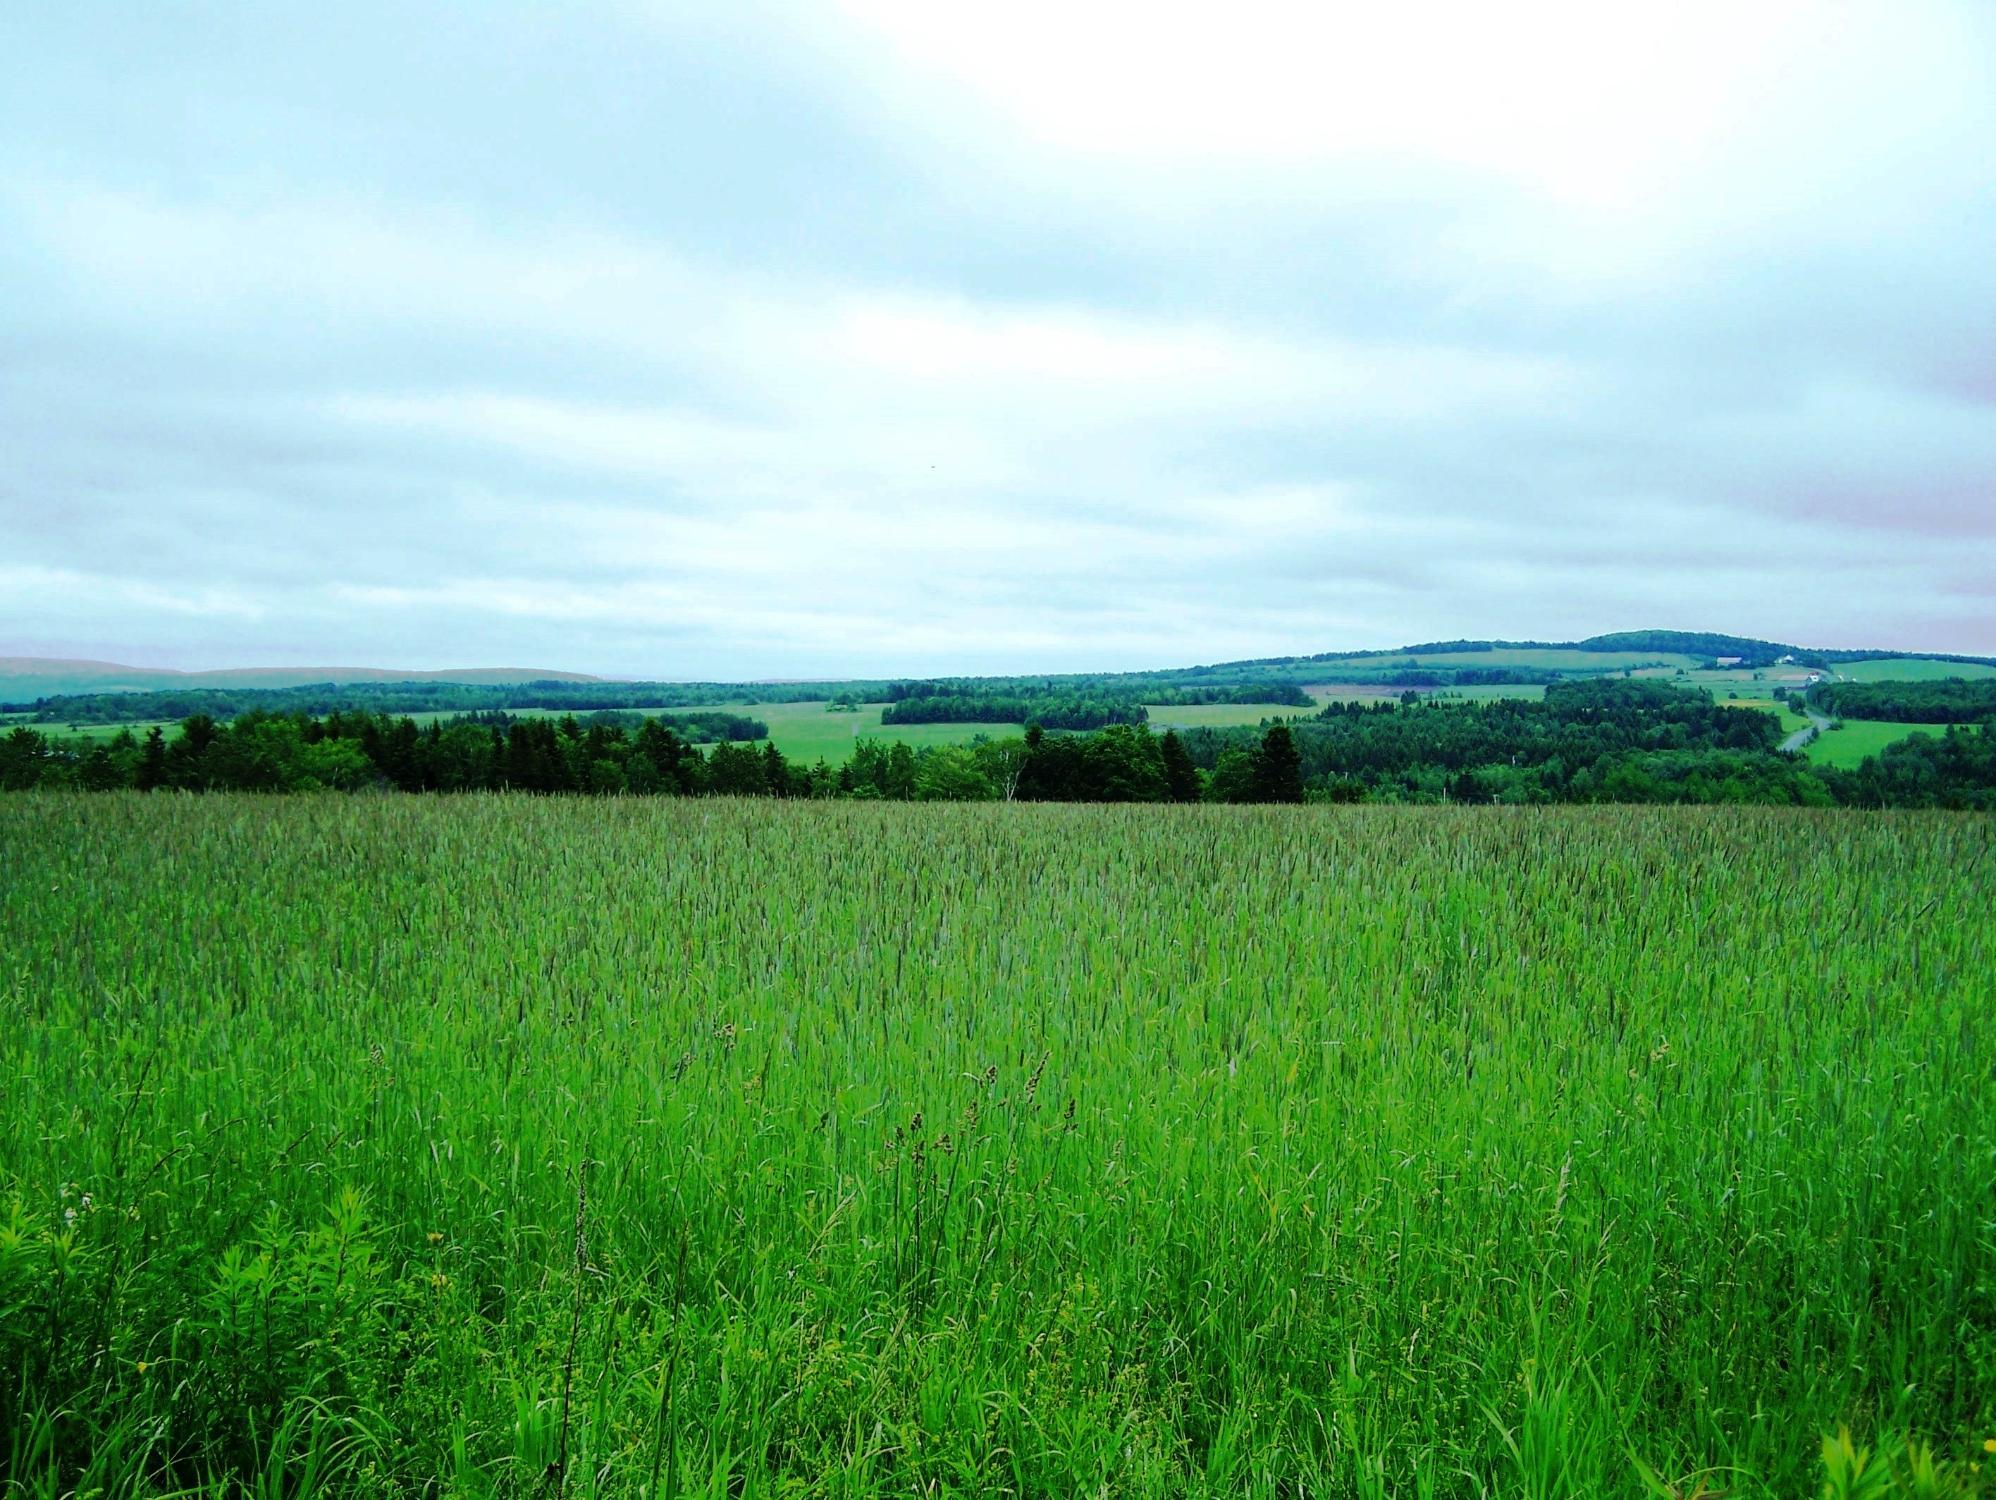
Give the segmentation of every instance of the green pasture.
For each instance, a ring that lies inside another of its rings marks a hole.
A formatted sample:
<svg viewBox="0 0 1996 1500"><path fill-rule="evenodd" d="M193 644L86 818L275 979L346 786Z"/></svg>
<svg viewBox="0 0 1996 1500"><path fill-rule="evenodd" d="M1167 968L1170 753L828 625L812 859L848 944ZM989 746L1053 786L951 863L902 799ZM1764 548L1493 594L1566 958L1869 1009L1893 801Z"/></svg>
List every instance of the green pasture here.
<svg viewBox="0 0 1996 1500"><path fill-rule="evenodd" d="M1803 751L1811 761L1844 769L1854 769L1866 758L1879 754L1888 746L1913 734L1924 733L1939 736L1946 732L1946 726L1940 725L1879 721L1843 720L1842 726L1817 735Z"/></svg>
<svg viewBox="0 0 1996 1500"><path fill-rule="evenodd" d="M1747 709L1775 714L1779 718L1784 735L1810 726L1811 722L1806 715L1796 712L1784 701L1771 698L1749 697L1743 693L1737 698L1729 696L1729 692L1738 690L1714 690L1714 700L1722 706Z"/></svg>
<svg viewBox="0 0 1996 1500"><path fill-rule="evenodd" d="M1929 681L1952 678L1985 679L1996 675L1996 668L1976 663L1962 663L1923 658L1875 658L1838 664L1833 670L1838 676L1860 682L1889 681Z"/></svg>
<svg viewBox="0 0 1996 1500"><path fill-rule="evenodd" d="M0 1079L0 1492L10 1496L723 1497L830 1496L1581 1497L1885 1495L1823 1482L1823 1434L1922 1434L1944 1479L1890 1494L1966 1496L1995 1421L1996 928L1987 919L1996 838L1987 817L1707 808L1416 809L894 804L763 800L17 793L0 799Z"/></svg>

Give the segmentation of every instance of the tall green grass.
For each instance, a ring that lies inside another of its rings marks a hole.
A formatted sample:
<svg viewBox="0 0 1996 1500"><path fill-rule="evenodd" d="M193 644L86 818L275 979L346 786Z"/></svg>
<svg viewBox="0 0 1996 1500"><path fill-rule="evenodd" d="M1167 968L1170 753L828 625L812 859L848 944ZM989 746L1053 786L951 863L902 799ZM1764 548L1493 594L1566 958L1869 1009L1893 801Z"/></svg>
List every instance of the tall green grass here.
<svg viewBox="0 0 1996 1500"><path fill-rule="evenodd" d="M1738 810L1180 809L513 799L110 796L0 798L0 1420L13 1492L473 1495L1082 1494L1604 1496L1646 1494L1644 1470L1753 1496L1816 1493L1825 1431L1918 1431L1962 1453L1996 1421L1996 958L1988 819Z"/></svg>

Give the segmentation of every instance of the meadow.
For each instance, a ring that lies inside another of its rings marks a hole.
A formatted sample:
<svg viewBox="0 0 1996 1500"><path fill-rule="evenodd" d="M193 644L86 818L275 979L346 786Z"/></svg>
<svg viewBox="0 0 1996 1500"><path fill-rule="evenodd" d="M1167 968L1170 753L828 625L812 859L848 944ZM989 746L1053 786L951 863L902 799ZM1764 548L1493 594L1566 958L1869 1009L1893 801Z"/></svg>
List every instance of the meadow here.
<svg viewBox="0 0 1996 1500"><path fill-rule="evenodd" d="M465 797L25 795L0 798L0 1061L10 1125L0 1145L0 1449L10 1495L1639 1495L1644 1466L1683 1494L1814 1495L1824 1432L1920 1432L1958 1459L1996 1428L1996 1097L1991 824L1985 817L1725 809L1184 808Z"/></svg>
<svg viewBox="0 0 1996 1500"><path fill-rule="evenodd" d="M1873 658L1837 664L1834 670L1837 676L1854 681L1931 681L1949 678L1985 679L1996 676L1996 667L1974 662L1955 662L1931 658Z"/></svg>
<svg viewBox="0 0 1996 1500"><path fill-rule="evenodd" d="M1947 726L1941 725L1851 719L1842 721L1841 726L1817 735L1804 749L1803 754L1811 761L1853 770L1867 758L1882 753L1886 747L1911 735L1922 733L1939 736L1945 733Z"/></svg>
<svg viewBox="0 0 1996 1500"><path fill-rule="evenodd" d="M769 725L769 738L788 760L808 765L822 759L834 767L846 763L861 738L916 747L969 744L981 737L996 739L1023 735L1024 724L983 722L882 725L883 703L863 703L851 711L829 712L825 700L767 704L744 700L712 705L716 711L733 712L758 719ZM1148 710L1153 728L1259 724L1264 717L1287 717L1303 711L1291 707L1267 704L1231 705L1153 706ZM419 723L452 718L447 714L413 714ZM531 711L542 717L561 717L553 711Z"/></svg>
<svg viewBox="0 0 1996 1500"><path fill-rule="evenodd" d="M1786 734L1809 727L1811 720L1805 715L1794 710L1785 700L1719 691L1714 694L1715 701L1728 707L1773 714L1779 720L1782 732Z"/></svg>

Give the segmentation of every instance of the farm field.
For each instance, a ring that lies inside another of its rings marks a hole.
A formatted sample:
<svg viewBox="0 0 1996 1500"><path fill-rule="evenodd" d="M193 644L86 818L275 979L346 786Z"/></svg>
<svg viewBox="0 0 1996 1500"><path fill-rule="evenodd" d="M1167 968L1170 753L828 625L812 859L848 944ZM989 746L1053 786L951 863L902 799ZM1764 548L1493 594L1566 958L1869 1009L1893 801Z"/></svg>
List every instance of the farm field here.
<svg viewBox="0 0 1996 1500"><path fill-rule="evenodd" d="M793 703L757 703L740 701L694 707L631 711L653 716L713 712L735 713L761 720L769 726L770 735L786 758L810 764L821 758L834 766L849 759L855 741L863 737L916 745L969 743L978 735L1021 734L1023 726L979 723L881 726L882 704L864 705L854 713L828 713L823 700ZM567 710L514 710L521 717L562 718ZM435 712L409 715L420 724L457 717L455 713ZM586 710L576 714L586 719Z"/></svg>
<svg viewBox="0 0 1996 1500"><path fill-rule="evenodd" d="M1802 755L1810 761L1846 769L1856 769L1865 759L1881 753L1887 746L1915 733L1942 734L1946 726L1880 721L1847 720L1841 728L1818 734L1802 748ZM1730 707L1746 708L1777 714L1786 734L1807 727L1810 722L1806 715L1797 713L1784 702L1772 699L1728 698L1721 692L1717 700Z"/></svg>
<svg viewBox="0 0 1996 1500"><path fill-rule="evenodd" d="M1821 1434L1910 1427L1960 1457L1996 1429L1996 1249L1987 1222L1996 1133L1992 823L1976 816L1687 809L1192 808L633 800L20 793L0 801L0 1062L10 1120L0 1148L0 1463L58 1472L61 1493L164 1494L238 1477L266 1495L1204 1494L1638 1496L1637 1457L1668 1477L1717 1474L1734 1497L1817 1494Z"/></svg>
<svg viewBox="0 0 1996 1500"><path fill-rule="evenodd" d="M1485 703L1503 700L1537 701L1545 698L1544 684L1486 684L1458 686L1422 691L1422 698L1444 701Z"/></svg>
<svg viewBox="0 0 1996 1500"><path fill-rule="evenodd" d="M1919 732L1939 736L1945 734L1947 726L1943 725L1881 721L1845 720L1842 727L1817 735L1804 749L1805 756L1813 761L1846 769L1854 769L1867 758L1879 754L1889 745Z"/></svg>
<svg viewBox="0 0 1996 1500"><path fill-rule="evenodd" d="M1948 678L1984 679L1996 676L1996 668L1978 663L1961 663L1925 658L1877 658L1837 664L1834 670L1838 676L1854 681L1930 681Z"/></svg>
<svg viewBox="0 0 1996 1500"><path fill-rule="evenodd" d="M1784 733L1790 733L1808 727L1811 722L1807 716L1794 710L1784 701L1771 698L1749 697L1743 693L1737 697L1728 696L1728 691L1716 691L1715 700L1723 706L1772 713L1779 719Z"/></svg>
<svg viewBox="0 0 1996 1500"><path fill-rule="evenodd" d="M995 737L1023 734L1023 725L992 723L881 725L882 704L868 704L851 713L829 713L821 702L771 704L734 703L717 706L722 710L741 713L767 722L771 738L787 759L810 763L822 758L835 767L849 759L855 742L862 737L919 746L969 743L980 735Z"/></svg>
<svg viewBox="0 0 1996 1500"><path fill-rule="evenodd" d="M18 724L51 738L98 743L114 739L120 732L129 731L136 738L143 739L151 728L157 727L169 734L178 727L178 720L151 720L126 723L70 725L58 722L36 722L31 715L23 715L0 722L0 732L4 732Z"/></svg>

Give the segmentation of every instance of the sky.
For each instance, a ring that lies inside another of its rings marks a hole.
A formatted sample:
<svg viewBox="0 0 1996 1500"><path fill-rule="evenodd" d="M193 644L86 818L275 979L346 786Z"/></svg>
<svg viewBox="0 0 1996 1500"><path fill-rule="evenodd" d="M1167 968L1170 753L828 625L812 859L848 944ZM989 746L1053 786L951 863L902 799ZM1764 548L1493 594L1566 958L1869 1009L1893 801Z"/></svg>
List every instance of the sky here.
<svg viewBox="0 0 1996 1500"><path fill-rule="evenodd" d="M674 5L72 4L0 8L0 651L152 665L528 666L664 679L1138 668L1466 636L1563 639L1634 627L1717 630L1808 644L1996 653L1996 4L1918 0L1600 5L936 4L931 0Z"/></svg>

